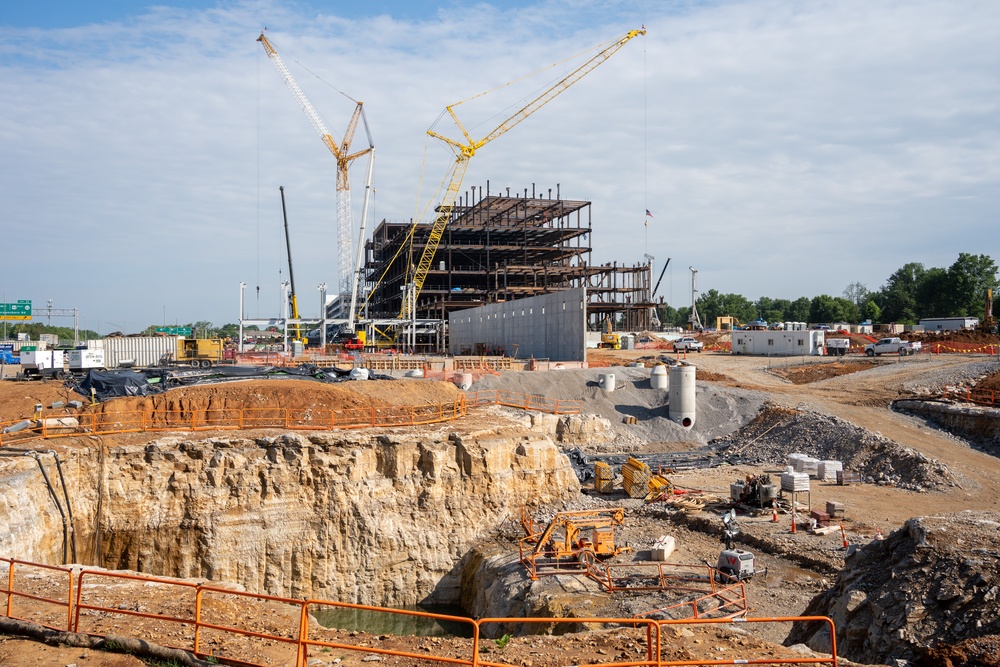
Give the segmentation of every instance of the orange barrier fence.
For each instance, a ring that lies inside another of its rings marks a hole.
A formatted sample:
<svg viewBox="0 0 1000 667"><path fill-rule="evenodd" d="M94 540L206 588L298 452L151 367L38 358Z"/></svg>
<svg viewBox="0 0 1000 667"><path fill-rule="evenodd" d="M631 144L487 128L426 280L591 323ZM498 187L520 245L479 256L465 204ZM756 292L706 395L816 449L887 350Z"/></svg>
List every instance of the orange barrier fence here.
<svg viewBox="0 0 1000 667"><path fill-rule="evenodd" d="M571 399L555 399L538 395L499 390L485 390L465 393L469 407L489 405L500 405L555 414L580 414L582 410L582 401Z"/></svg>
<svg viewBox="0 0 1000 667"><path fill-rule="evenodd" d="M689 612L692 618L729 618L745 615L749 610L744 583L707 565L683 564L659 562L612 564L602 562L588 549L575 550L572 558L556 558L545 552L535 552L532 540L539 536L533 535L519 540L520 561L533 581L541 576L574 574L592 579L608 592L631 591L635 592L664 591L694 595L694 597L637 615L641 617L677 610L681 613Z"/></svg>
<svg viewBox="0 0 1000 667"><path fill-rule="evenodd" d="M148 411L95 412L67 416L31 420L32 427L15 432L0 434L0 446L28 440L73 436L185 430L189 431L276 428L288 430L328 430L372 427L411 426L451 421L467 414L466 397L461 396L452 403L431 405L342 409L242 408L153 412ZM1 428L18 422L0 422Z"/></svg>
<svg viewBox="0 0 1000 667"><path fill-rule="evenodd" d="M837 664L836 631L831 619L819 616L751 618L695 618L668 620L633 618L472 618L313 599L296 599L245 592L223 587L130 573L52 566L0 557L1 563L7 563L6 586L0 592L7 597L3 616L31 622L59 631L85 633L95 637L128 636L186 651L203 658L232 661L247 665L282 664L306 667L310 660L310 649L345 651L410 658L423 662L480 667L506 667L508 663L482 659L485 647L494 644L481 638L501 635L527 625L540 625L558 636L585 627L612 626L636 648L635 658L587 659L588 663L607 667L757 664ZM772 650L758 657L697 659L687 653L682 660L665 659L663 635L668 626L809 622L827 624L831 643L831 655L816 657L777 657ZM433 644L421 646L420 653L392 648L392 637L373 633L353 644L336 640L336 631L323 630L314 619L321 607L430 619L466 626L468 636L453 643L441 642L436 652ZM65 584L37 576L15 576L18 568L33 568L56 573ZM522 641L533 642L538 635L532 631ZM15 603L15 599L31 600L32 604ZM565 649L569 662L577 657ZM503 642L522 640L508 636Z"/></svg>
<svg viewBox="0 0 1000 667"><path fill-rule="evenodd" d="M943 398L993 406L1000 404L1000 392L990 390L965 388L967 389L947 389L941 393Z"/></svg>

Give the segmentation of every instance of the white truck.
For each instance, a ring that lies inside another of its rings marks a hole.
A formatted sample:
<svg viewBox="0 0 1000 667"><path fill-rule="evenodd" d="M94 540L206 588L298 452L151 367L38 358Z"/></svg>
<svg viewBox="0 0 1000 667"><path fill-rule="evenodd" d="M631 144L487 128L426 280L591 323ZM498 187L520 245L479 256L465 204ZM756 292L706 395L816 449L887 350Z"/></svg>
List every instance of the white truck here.
<svg viewBox="0 0 1000 667"><path fill-rule="evenodd" d="M883 354L897 354L900 356L912 355L919 351L922 345L919 341L905 341L897 337L890 337L881 339L875 343L870 343L865 346L865 353L868 357L879 356Z"/></svg>
<svg viewBox="0 0 1000 667"><path fill-rule="evenodd" d="M683 337L673 342L673 347L675 352L682 351L694 351L701 352L704 346L704 343L692 337Z"/></svg>

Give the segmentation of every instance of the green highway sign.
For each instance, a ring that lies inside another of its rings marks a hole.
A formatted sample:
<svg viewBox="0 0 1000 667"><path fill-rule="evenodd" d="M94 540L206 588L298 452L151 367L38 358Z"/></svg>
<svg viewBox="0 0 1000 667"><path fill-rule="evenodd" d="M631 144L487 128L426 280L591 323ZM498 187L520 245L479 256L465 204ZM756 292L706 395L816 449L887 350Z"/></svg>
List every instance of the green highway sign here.
<svg viewBox="0 0 1000 667"><path fill-rule="evenodd" d="M28 320L32 319L32 302L29 300L19 300L15 303L0 303L0 319L5 320Z"/></svg>
<svg viewBox="0 0 1000 667"><path fill-rule="evenodd" d="M162 333L170 335L191 336L192 332L192 327L174 327L155 327L155 331L158 333Z"/></svg>

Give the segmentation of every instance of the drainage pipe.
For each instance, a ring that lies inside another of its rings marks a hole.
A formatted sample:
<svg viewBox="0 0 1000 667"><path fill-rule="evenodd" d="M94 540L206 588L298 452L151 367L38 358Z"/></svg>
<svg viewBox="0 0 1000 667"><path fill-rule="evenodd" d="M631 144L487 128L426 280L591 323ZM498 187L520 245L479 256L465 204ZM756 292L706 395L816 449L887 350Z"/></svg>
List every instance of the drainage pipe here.
<svg viewBox="0 0 1000 667"><path fill-rule="evenodd" d="M59 457L55 450L47 450L52 454L54 458L59 476L68 515L69 523L69 533L71 542L72 558L72 563L78 563L75 535L75 523L72 511L71 502L68 493Z"/></svg>

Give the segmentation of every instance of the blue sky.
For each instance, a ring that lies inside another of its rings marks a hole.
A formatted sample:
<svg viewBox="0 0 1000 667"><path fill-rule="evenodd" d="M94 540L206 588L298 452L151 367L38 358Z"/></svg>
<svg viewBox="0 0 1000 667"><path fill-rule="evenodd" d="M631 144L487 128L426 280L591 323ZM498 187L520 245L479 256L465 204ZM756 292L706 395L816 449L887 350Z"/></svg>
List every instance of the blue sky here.
<svg viewBox="0 0 1000 667"><path fill-rule="evenodd" d="M946 267L963 251L1000 257L1000 76L1000 4L989 0L886 0L771 0L639 1L553 0L533 3L341 3L234 0L225 2L17 3L0 14L0 142L6 155L0 189L2 230L45 247L29 263L0 263L0 286L8 298L80 308L91 330L137 329L162 321L235 321L240 280L251 284L250 315L277 314L285 262L278 185L286 189L302 311L318 313L318 283L336 284L335 164L255 40L263 27L336 138L343 130L352 106L337 90L364 101L377 150L373 219L408 220L427 208L451 156L425 133L446 106L644 25L649 30L549 105L477 154L464 181L468 187L560 189L565 197L592 201L594 262L639 263L647 253L672 263L660 292L677 306L688 302L689 266L697 267L699 289L788 298L840 293L856 280L875 290L906 261ZM536 79L460 107L465 124L482 129L542 83ZM362 164L353 170L355 225L360 221Z"/></svg>

